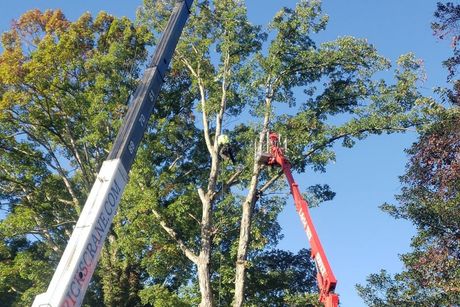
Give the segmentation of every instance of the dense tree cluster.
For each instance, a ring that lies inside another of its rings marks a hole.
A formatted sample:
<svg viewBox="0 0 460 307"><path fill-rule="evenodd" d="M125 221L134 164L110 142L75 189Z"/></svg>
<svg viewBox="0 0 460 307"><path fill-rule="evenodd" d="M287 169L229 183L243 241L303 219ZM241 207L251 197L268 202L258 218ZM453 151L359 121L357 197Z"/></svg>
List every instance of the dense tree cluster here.
<svg viewBox="0 0 460 307"><path fill-rule="evenodd" d="M0 293L3 305L28 305L37 293L44 290L67 241L92 183L119 125L126 108L126 101L138 76L138 65L143 62L147 54L146 47L152 38L145 27L136 28L127 18L117 19L103 12L94 18L88 13L83 15L75 22L68 21L60 10L42 12L34 10L22 15L2 37L3 52L0 56L0 198L3 217L0 224ZM88 301L98 298L101 288L97 285L88 295ZM102 285L100 280L94 284Z"/></svg>
<svg viewBox="0 0 460 307"><path fill-rule="evenodd" d="M417 83L423 74L421 64L412 54L402 55L394 69L394 83L375 78L375 74L392 67L365 39L344 36L330 42L316 43L315 35L326 28L328 17L322 12L320 1L300 0L294 8L282 7L266 27L254 25L248 20L245 4L241 0L196 1L175 53L171 68L138 154L126 189L85 300L87 306L197 306L241 306L244 302L251 306L305 306L317 304L314 268L305 249L296 254L275 249L281 236L277 218L285 203L287 190L278 170L259 164L254 154L264 148L267 131L277 131L289 139L288 155L294 171L302 172L309 168L321 172L336 157L332 145L339 140L347 147L371 134L403 132L410 127L422 126L438 113L439 105L418 93ZM45 290L97 173L119 128L150 46L155 44L172 10L172 1L146 1L138 13L137 26L125 18L119 19L103 12L93 17L86 13L72 23L59 11L30 11L21 16L2 37L3 52L0 56L0 203L3 214L0 223L0 295L4 304L15 306L29 305L35 295ZM238 149L236 166L219 158L217 139L223 132L227 134ZM334 195L327 185L308 188L316 200L330 200Z"/></svg>

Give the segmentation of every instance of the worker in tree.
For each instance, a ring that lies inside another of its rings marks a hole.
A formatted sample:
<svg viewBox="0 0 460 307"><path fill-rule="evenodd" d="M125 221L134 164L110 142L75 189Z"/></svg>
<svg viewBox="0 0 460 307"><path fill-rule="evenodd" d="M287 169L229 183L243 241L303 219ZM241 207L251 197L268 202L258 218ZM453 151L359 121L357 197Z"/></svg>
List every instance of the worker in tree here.
<svg viewBox="0 0 460 307"><path fill-rule="evenodd" d="M229 137L225 134L220 134L217 141L219 150L219 156L223 159L230 159L234 165L235 163L235 159L233 146L230 144Z"/></svg>

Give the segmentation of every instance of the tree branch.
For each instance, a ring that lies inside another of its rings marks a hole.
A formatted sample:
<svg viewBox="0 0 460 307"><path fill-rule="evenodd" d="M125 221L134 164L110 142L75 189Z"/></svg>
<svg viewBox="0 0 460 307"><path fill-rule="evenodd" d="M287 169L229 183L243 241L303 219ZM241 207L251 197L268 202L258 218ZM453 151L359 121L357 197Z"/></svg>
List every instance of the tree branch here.
<svg viewBox="0 0 460 307"><path fill-rule="evenodd" d="M198 190L197 190L201 201L204 205L205 202L207 202L205 194L203 189L202 188L198 188Z"/></svg>
<svg viewBox="0 0 460 307"><path fill-rule="evenodd" d="M187 60L183 55L176 51L177 56L178 54L179 59L188 69L192 75L193 76L197 78L199 78L199 76L197 72Z"/></svg>
<svg viewBox="0 0 460 307"><path fill-rule="evenodd" d="M80 208L80 203L76 195L68 178L67 178L65 170L63 169L50 144L40 141L34 134L29 131L25 129L23 129L24 132L35 141L45 148L48 152L56 165L52 165L51 163L48 163L48 165L57 171L64 183L68 191L72 198L77 213L79 214L81 209Z"/></svg>
<svg viewBox="0 0 460 307"><path fill-rule="evenodd" d="M204 86L201 80L202 79L198 79L199 88L201 100L202 114L203 129L204 135L205 140L208 151L212 156L213 154L213 146L211 143L209 132L209 124L206 111L206 102L205 91Z"/></svg>
<svg viewBox="0 0 460 307"><path fill-rule="evenodd" d="M231 186L237 182L237 180L236 180L239 176L244 170L244 168L241 168L236 172L224 183L225 191L226 192L228 191ZM215 196L219 194L222 190L223 187L222 187L217 191L210 195L212 201L213 200Z"/></svg>
<svg viewBox="0 0 460 307"><path fill-rule="evenodd" d="M411 129L408 127L384 127L382 128L375 128L361 129L357 131L344 133L333 136L320 144L314 147L305 154L302 156L307 157L308 157L315 153L317 151L325 147L342 138L349 136L353 136L361 133L370 132L376 132L393 130L396 131L406 131Z"/></svg>
<svg viewBox="0 0 460 307"><path fill-rule="evenodd" d="M229 62L230 56L227 52L227 54L225 58L222 77L222 82L221 89L222 93L219 112L216 119L215 137L214 144L217 144L217 139L221 133L223 117L226 109L227 87L227 76L229 73Z"/></svg>
<svg viewBox="0 0 460 307"><path fill-rule="evenodd" d="M279 172L268 181L259 189L258 188L257 193L256 191L257 197L261 197L259 196L266 190L278 179L283 175L283 171L281 169Z"/></svg>
<svg viewBox="0 0 460 307"><path fill-rule="evenodd" d="M175 240L179 247L188 259L192 261L193 263L198 264L198 256L191 250L186 246L182 239L180 239L178 234L175 231L175 230L168 226L164 220L162 219L160 215L156 210L152 209L152 212L157 219L158 219L161 226L169 235L171 238Z"/></svg>

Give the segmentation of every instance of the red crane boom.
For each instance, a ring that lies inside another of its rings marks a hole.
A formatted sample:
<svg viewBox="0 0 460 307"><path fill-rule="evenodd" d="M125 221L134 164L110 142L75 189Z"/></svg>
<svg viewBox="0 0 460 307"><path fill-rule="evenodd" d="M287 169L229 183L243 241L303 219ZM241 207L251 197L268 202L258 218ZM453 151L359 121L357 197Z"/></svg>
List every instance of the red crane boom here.
<svg viewBox="0 0 460 307"><path fill-rule="evenodd" d="M284 151L279 145L279 139L277 133L270 133L269 138L271 149L267 164L281 167L288 181L292 196L293 196L296 208L304 227L311 247L311 256L314 260L317 268L317 281L320 294L319 300L327 307L337 307L339 303L339 296L334 292L337 282L326 256L318 235L316 231L308 209L308 204L301 194L297 184L292 176L290 163L284 155Z"/></svg>

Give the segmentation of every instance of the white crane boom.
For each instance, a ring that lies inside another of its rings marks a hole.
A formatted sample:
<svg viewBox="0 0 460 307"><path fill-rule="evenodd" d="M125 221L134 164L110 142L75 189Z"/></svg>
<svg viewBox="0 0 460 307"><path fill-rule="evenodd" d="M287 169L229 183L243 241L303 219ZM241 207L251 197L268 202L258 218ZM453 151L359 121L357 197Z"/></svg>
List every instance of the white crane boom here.
<svg viewBox="0 0 460 307"><path fill-rule="evenodd" d="M179 0L175 5L165 30L153 56L152 60L134 94L133 99L107 160L103 163L98 175L59 263L46 292L37 296L33 303L32 307L56 307L81 306L86 291L97 264L102 248L128 179L128 175L135 157L140 142L143 136L156 99L164 82L165 75L185 23L190 14L190 10L193 0Z"/></svg>

